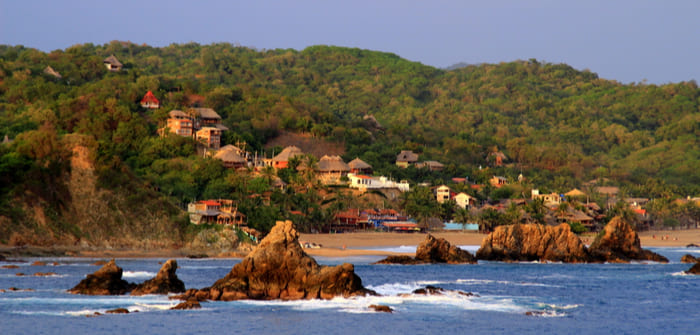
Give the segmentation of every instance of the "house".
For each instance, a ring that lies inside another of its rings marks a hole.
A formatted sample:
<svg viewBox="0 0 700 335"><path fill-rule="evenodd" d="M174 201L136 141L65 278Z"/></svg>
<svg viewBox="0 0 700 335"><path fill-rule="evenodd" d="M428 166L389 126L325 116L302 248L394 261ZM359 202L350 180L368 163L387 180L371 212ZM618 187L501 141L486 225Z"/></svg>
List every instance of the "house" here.
<svg viewBox="0 0 700 335"><path fill-rule="evenodd" d="M204 127L196 132L196 139L205 146L209 148L215 149L219 149L220 145L221 135L221 130L213 127Z"/></svg>
<svg viewBox="0 0 700 335"><path fill-rule="evenodd" d="M349 209L345 211L337 213L335 216L335 221L330 229L337 232L340 231L349 231L364 230L369 228L368 216L359 210L360 209Z"/></svg>
<svg viewBox="0 0 700 335"><path fill-rule="evenodd" d="M317 175L320 179L326 183L335 183L339 182L342 177L347 176L351 169L342 159L340 156L332 156L324 155L319 161L316 169Z"/></svg>
<svg viewBox="0 0 700 335"><path fill-rule="evenodd" d="M151 91L148 91L143 98L140 103L143 108L152 109L156 109L160 107L160 105L159 101L154 95Z"/></svg>
<svg viewBox="0 0 700 335"><path fill-rule="evenodd" d="M384 223L383 225L386 230L390 232L407 232L412 233L416 232L420 232L424 229L419 228L417 223L405 221L403 222L398 222Z"/></svg>
<svg viewBox="0 0 700 335"><path fill-rule="evenodd" d="M51 66L47 66L43 71L43 73L49 76L53 77L57 79L62 79L62 77L59 72L55 71Z"/></svg>
<svg viewBox="0 0 700 335"><path fill-rule="evenodd" d="M453 197L458 207L467 209L466 208L476 205L477 201L477 199L468 194L464 192L461 192L457 194Z"/></svg>
<svg viewBox="0 0 700 335"><path fill-rule="evenodd" d="M415 166L417 168L426 168L430 171L439 171L443 170L444 166L443 164L437 161L423 161L425 162L416 163Z"/></svg>
<svg viewBox="0 0 700 335"><path fill-rule="evenodd" d="M295 146L289 146L284 149L277 155L272 158L271 162L272 166L276 169L280 169L287 168L290 159L296 156L304 155L301 149Z"/></svg>
<svg viewBox="0 0 700 335"><path fill-rule="evenodd" d="M114 55L110 55L110 56L104 59L103 62L107 69L112 72L118 72L122 69L123 65Z"/></svg>
<svg viewBox="0 0 700 335"><path fill-rule="evenodd" d="M371 175L372 173L372 166L358 158L355 158L355 159L349 162L348 165L350 168L350 172L356 174L362 174Z"/></svg>
<svg viewBox="0 0 700 335"><path fill-rule="evenodd" d="M187 137L193 136L193 122L190 116L179 110L173 110L169 113L169 117L167 120L167 127L171 132L175 133L180 136Z"/></svg>
<svg viewBox="0 0 700 335"><path fill-rule="evenodd" d="M585 198L586 196L586 194L580 190L575 188L570 191L564 194L566 197L575 198Z"/></svg>
<svg viewBox="0 0 700 335"><path fill-rule="evenodd" d="M379 177L372 177L364 175L357 175L349 172L348 177L350 181L349 187L363 190L372 189L378 189L395 188L403 192L408 192L410 188L408 182L406 181L395 182L383 176Z"/></svg>
<svg viewBox="0 0 700 335"><path fill-rule="evenodd" d="M419 156L411 151L412 150L403 150L397 155L396 164L398 166L404 168L406 168L411 165L417 162Z"/></svg>
<svg viewBox="0 0 700 335"><path fill-rule="evenodd" d="M619 192L619 187L611 186L598 186L600 187L595 187L595 192L611 197L616 197Z"/></svg>
<svg viewBox="0 0 700 335"><path fill-rule="evenodd" d="M532 189L531 194L531 199L534 200L538 199L542 199L544 204L547 205L557 205L561 203L561 196L555 193L547 194L540 194L538 189Z"/></svg>
<svg viewBox="0 0 700 335"><path fill-rule="evenodd" d="M235 150L229 147L232 146L225 146L218 150L214 156L214 158L221 160L223 162L223 166L227 168L231 168L235 169L247 167L247 160L243 157Z"/></svg>
<svg viewBox="0 0 700 335"><path fill-rule="evenodd" d="M495 151L497 152L492 152L488 155L487 160L494 166L502 166L507 159L506 155L499 151Z"/></svg>
<svg viewBox="0 0 700 335"><path fill-rule="evenodd" d="M188 211L191 223L196 224L212 224L235 225L237 226L246 225L246 216L238 211L232 200L202 200L188 205Z"/></svg>
<svg viewBox="0 0 700 335"><path fill-rule="evenodd" d="M437 202L441 204L447 202L453 197L451 196L452 192L451 190L448 186L444 185L442 185L435 188L434 191L436 198Z"/></svg>
<svg viewBox="0 0 700 335"><path fill-rule="evenodd" d="M507 184L507 180L505 177L497 176L493 176L489 181L491 185L497 188L499 188L502 186Z"/></svg>
<svg viewBox="0 0 700 335"><path fill-rule="evenodd" d="M230 130L221 124L222 120L221 116L217 113L211 108L188 108L188 114L193 116L195 128L212 127L217 128L222 131Z"/></svg>

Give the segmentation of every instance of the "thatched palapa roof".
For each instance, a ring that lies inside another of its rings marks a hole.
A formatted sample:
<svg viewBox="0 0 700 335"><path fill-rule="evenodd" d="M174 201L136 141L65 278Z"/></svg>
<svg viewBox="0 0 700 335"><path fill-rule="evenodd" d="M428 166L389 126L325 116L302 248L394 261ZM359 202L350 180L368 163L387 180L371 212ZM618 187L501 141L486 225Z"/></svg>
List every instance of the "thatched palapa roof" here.
<svg viewBox="0 0 700 335"><path fill-rule="evenodd" d="M397 161L402 162L416 162L418 159L418 154L415 154L413 151L409 150L403 150L398 154L397 159Z"/></svg>
<svg viewBox="0 0 700 335"><path fill-rule="evenodd" d="M349 162L348 165L351 169L361 170L366 169L370 169L373 167L372 166L358 158L355 158L355 159Z"/></svg>
<svg viewBox="0 0 700 335"><path fill-rule="evenodd" d="M199 108L191 108L187 111L194 115L201 117L199 118L210 119L217 119L221 120L221 118L219 114L215 112L212 108L201 108L197 107Z"/></svg>
<svg viewBox="0 0 700 335"><path fill-rule="evenodd" d="M105 58L103 62L111 64L112 66L121 67L124 65L113 55L108 56L110 57Z"/></svg>
<svg viewBox="0 0 700 335"><path fill-rule="evenodd" d="M317 171L324 172L344 171L346 172L350 171L350 167L344 162L340 156L332 156L324 155L319 161Z"/></svg>
<svg viewBox="0 0 700 335"><path fill-rule="evenodd" d="M169 116L172 118L190 118L190 116L180 110L173 110L169 112Z"/></svg>
<svg viewBox="0 0 700 335"><path fill-rule="evenodd" d="M298 147L294 146L288 146L281 152L279 154L272 158L273 161L281 162L283 161L287 162L293 157L299 155L303 155L303 152Z"/></svg>
<svg viewBox="0 0 700 335"><path fill-rule="evenodd" d="M225 162L242 163L247 163L246 159L239 155L236 151L229 149L220 149L213 157L221 160Z"/></svg>

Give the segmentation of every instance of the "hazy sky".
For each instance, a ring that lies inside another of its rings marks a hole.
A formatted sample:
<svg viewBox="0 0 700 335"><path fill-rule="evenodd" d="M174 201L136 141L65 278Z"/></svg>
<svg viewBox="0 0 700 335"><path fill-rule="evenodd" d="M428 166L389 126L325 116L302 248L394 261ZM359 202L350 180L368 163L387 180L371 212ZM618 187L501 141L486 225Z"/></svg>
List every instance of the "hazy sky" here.
<svg viewBox="0 0 700 335"><path fill-rule="evenodd" d="M584 1L552 0L483 0L479 1L357 0L344 1L316 0L277 1L269 0L170 0L142 1L48 0L0 0L0 44L22 45L48 51L88 42L101 45L114 40L124 40L156 46L190 42L200 43L229 42L259 49L291 48L300 50L308 46L321 44L353 47L394 53L403 58L442 68L458 63L493 63L532 58L553 63L566 63L578 69L589 69L603 78L617 80L624 83L646 81L659 84L700 79L700 0L663 1L657 0L588 0Z"/></svg>

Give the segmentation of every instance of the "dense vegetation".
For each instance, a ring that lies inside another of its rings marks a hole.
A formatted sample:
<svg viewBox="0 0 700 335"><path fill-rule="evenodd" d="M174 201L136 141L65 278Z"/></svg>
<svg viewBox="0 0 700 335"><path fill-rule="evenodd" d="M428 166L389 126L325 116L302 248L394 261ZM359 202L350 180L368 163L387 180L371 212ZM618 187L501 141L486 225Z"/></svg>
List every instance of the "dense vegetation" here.
<svg viewBox="0 0 700 335"><path fill-rule="evenodd" d="M497 174L513 180L522 172L528 184L545 192L569 190L597 177L622 186L626 196L671 199L700 193L699 90L694 81L663 85L634 84L624 85L566 65L545 63L535 60L469 66L447 71L405 60L393 54L330 46L316 46L301 50L255 50L228 44L200 45L193 43L157 48L116 41L102 46L86 44L46 53L21 46L0 46L0 136L8 135L15 142L0 147L0 215L15 218L22 216L10 202L26 190L61 209L62 192L60 178L68 169L69 152L61 145L66 134L82 134L93 144L100 186L113 189L136 181L146 188L156 190L180 206L194 199L223 197L237 199L252 223L257 222L263 230L290 210L300 210L310 225L320 225L332 214L320 192L272 194L269 201L249 195L265 193L273 176L247 177L224 169L218 161L197 156L194 141L176 136L158 137L156 131L170 110L198 106L212 107L222 116L227 127L223 143L246 141L248 150L263 152L268 141L283 131L303 133L344 144L346 161L359 157L372 165L378 173L409 181L440 183L458 175L480 183ZM422 159L444 162L446 169L438 174L415 168L399 169L393 165L397 152L408 148L420 154ZM138 103L148 89L160 99L163 107L154 112L142 109ZM299 187L309 183L309 177L298 171L284 171L279 176ZM126 66L122 72L107 72L101 60L113 53ZM509 159L504 167L490 167L489 152L502 151ZM62 79L43 73L48 65L61 74ZM348 205L348 200L334 205L336 210ZM520 196L514 191L497 197ZM333 193L336 200L344 197L342 192ZM481 198L492 196L488 188ZM379 123L366 118L371 114Z"/></svg>

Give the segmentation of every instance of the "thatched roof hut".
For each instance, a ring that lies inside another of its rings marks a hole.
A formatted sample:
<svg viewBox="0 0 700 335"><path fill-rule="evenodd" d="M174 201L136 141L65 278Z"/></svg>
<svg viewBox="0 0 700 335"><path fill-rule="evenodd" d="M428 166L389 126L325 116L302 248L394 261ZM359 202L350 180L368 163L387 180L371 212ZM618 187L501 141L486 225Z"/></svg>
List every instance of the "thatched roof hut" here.
<svg viewBox="0 0 700 335"><path fill-rule="evenodd" d="M237 151L230 149L222 149L217 152L213 157L222 161L224 166L228 168L236 168L245 167L247 164L247 160L236 152Z"/></svg>
<svg viewBox="0 0 700 335"><path fill-rule="evenodd" d="M319 161L317 171L322 172L331 173L335 172L346 173L350 171L351 169L342 159L340 156L332 156L324 155Z"/></svg>
<svg viewBox="0 0 700 335"><path fill-rule="evenodd" d="M349 162L348 165L350 168L352 173L361 174L371 174L372 172L372 166L358 158L355 158L355 159Z"/></svg>

